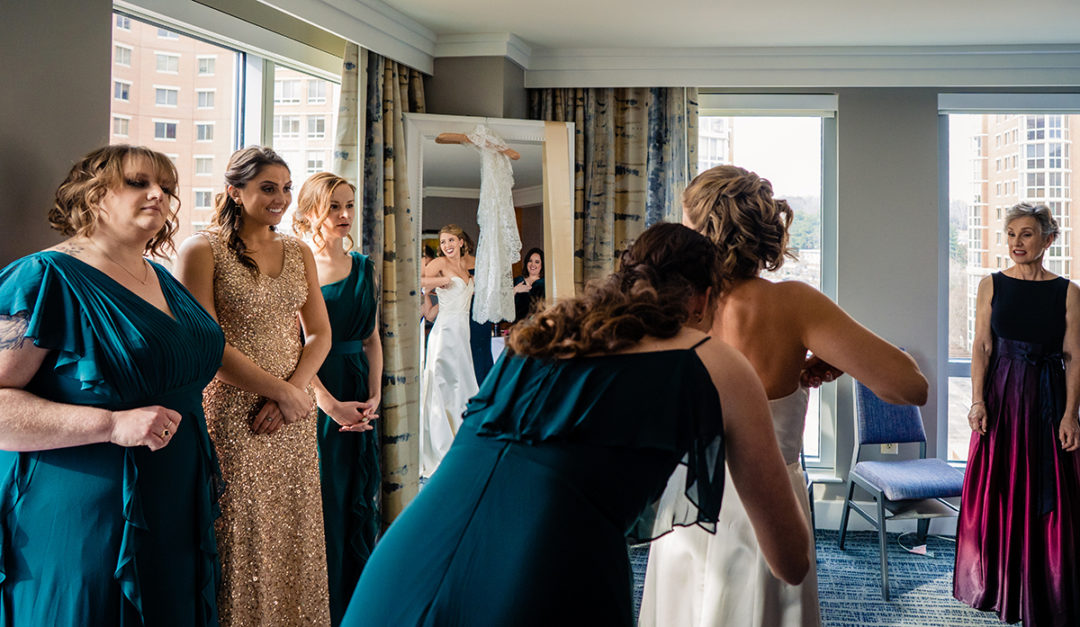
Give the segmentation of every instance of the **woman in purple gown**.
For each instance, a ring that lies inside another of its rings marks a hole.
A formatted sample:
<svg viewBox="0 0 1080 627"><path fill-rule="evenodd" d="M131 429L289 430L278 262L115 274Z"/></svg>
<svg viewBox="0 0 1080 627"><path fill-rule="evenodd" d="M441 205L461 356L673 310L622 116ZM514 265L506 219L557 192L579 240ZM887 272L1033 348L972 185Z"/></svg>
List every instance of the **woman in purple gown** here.
<svg viewBox="0 0 1080 627"><path fill-rule="evenodd" d="M954 597L975 608L996 613L1005 622L1023 621L1025 627L1080 626L1080 553L1080 427L1077 408L1080 403L1080 369L1075 362L1080 353L1080 288L1043 267L1043 255L1058 234L1058 226L1047 207L1022 203L1010 209L1005 219L1010 257L1015 265L984 278L978 287L975 338L972 350L972 405L968 418L973 431L958 523Z"/></svg>

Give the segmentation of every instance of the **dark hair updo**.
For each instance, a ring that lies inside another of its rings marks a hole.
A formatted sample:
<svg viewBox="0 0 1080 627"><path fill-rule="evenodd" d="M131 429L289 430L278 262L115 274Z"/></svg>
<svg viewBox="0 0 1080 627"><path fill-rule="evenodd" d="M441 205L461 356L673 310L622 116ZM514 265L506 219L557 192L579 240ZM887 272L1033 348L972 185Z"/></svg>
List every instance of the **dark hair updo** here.
<svg viewBox="0 0 1080 627"><path fill-rule="evenodd" d="M227 246L235 253L239 262L253 273L258 273L258 264L246 253L246 246L239 234L243 221L243 209L226 191L218 194L215 199L215 213L211 224L218 229ZM235 151L230 158L225 173L225 184L241 190L260 173L265 166L278 165L288 168L287 162L271 148L262 146L252 146Z"/></svg>

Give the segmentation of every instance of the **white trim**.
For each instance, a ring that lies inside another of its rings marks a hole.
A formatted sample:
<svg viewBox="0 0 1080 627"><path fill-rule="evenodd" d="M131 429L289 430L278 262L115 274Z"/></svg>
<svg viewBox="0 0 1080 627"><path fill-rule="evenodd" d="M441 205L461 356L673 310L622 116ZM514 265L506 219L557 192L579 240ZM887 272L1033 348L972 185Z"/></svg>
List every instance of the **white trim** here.
<svg viewBox="0 0 1080 627"><path fill-rule="evenodd" d="M478 199L480 194L479 188L464 188L452 187L424 186L423 191L423 197L430 197L453 198L464 199Z"/></svg>
<svg viewBox="0 0 1080 627"><path fill-rule="evenodd" d="M938 108L941 113L979 114L1004 112L1015 113L1037 113L1048 112L1073 113L1080 112L1080 93L943 93L938 95Z"/></svg>
<svg viewBox="0 0 1080 627"><path fill-rule="evenodd" d="M432 75L436 36L433 31L380 0L258 0L294 17L360 45L379 54L395 60L427 74Z"/></svg>
<svg viewBox="0 0 1080 627"><path fill-rule="evenodd" d="M861 87L1038 87L1080 85L1080 44L1053 45L975 46L915 46L731 48L694 49L686 48L650 49L619 48L603 49L537 49L532 52L525 76L526 88L577 87L687 86L732 88Z"/></svg>
<svg viewBox="0 0 1080 627"><path fill-rule="evenodd" d="M537 185L531 187L519 188L512 190L514 207L526 207L538 205L542 205L543 201L543 185Z"/></svg>
<svg viewBox="0 0 1080 627"><path fill-rule="evenodd" d="M833 94L738 94L698 93L699 115L703 116L714 115L754 115L791 116L796 115L826 117L834 117L838 108L838 96Z"/></svg>
<svg viewBox="0 0 1080 627"><path fill-rule="evenodd" d="M341 58L200 4L194 0L113 0L114 9L165 26L180 33L208 40L218 45L269 59L336 82L340 81Z"/></svg>
<svg viewBox="0 0 1080 627"><path fill-rule="evenodd" d="M475 34L445 35L438 36L434 56L438 58L447 57L502 56L508 58L524 68L528 68L531 60L532 48L521 39L512 33L479 33Z"/></svg>

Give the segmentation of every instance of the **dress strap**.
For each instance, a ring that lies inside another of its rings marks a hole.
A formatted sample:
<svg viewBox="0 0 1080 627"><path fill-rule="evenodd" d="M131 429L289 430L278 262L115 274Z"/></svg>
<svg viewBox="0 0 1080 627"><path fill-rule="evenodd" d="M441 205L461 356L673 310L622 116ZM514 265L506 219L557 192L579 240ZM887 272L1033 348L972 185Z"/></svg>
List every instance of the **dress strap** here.
<svg viewBox="0 0 1080 627"><path fill-rule="evenodd" d="M711 339L711 336L707 336L702 339L689 348L688 350L693 350L704 344L707 341Z"/></svg>

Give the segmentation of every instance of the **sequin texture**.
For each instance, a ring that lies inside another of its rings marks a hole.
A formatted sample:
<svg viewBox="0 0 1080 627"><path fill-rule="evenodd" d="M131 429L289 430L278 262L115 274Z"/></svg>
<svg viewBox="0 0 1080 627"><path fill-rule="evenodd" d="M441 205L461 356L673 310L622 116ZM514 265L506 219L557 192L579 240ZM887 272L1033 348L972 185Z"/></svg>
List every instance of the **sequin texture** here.
<svg viewBox="0 0 1080 627"><path fill-rule="evenodd" d="M215 379L204 391L204 405L209 431L216 446L227 487L216 528L223 573L219 605L222 626L301 625L329 625L327 574L317 454L314 395L310 414L304 420L285 426L272 435L255 435L249 428L264 399ZM227 341L272 375L285 380L296 367L302 348L297 313L306 300L307 290L301 244L293 238L283 236L285 262L280 276L252 275L214 233L202 233L210 242L215 257L214 294L215 309Z"/></svg>

